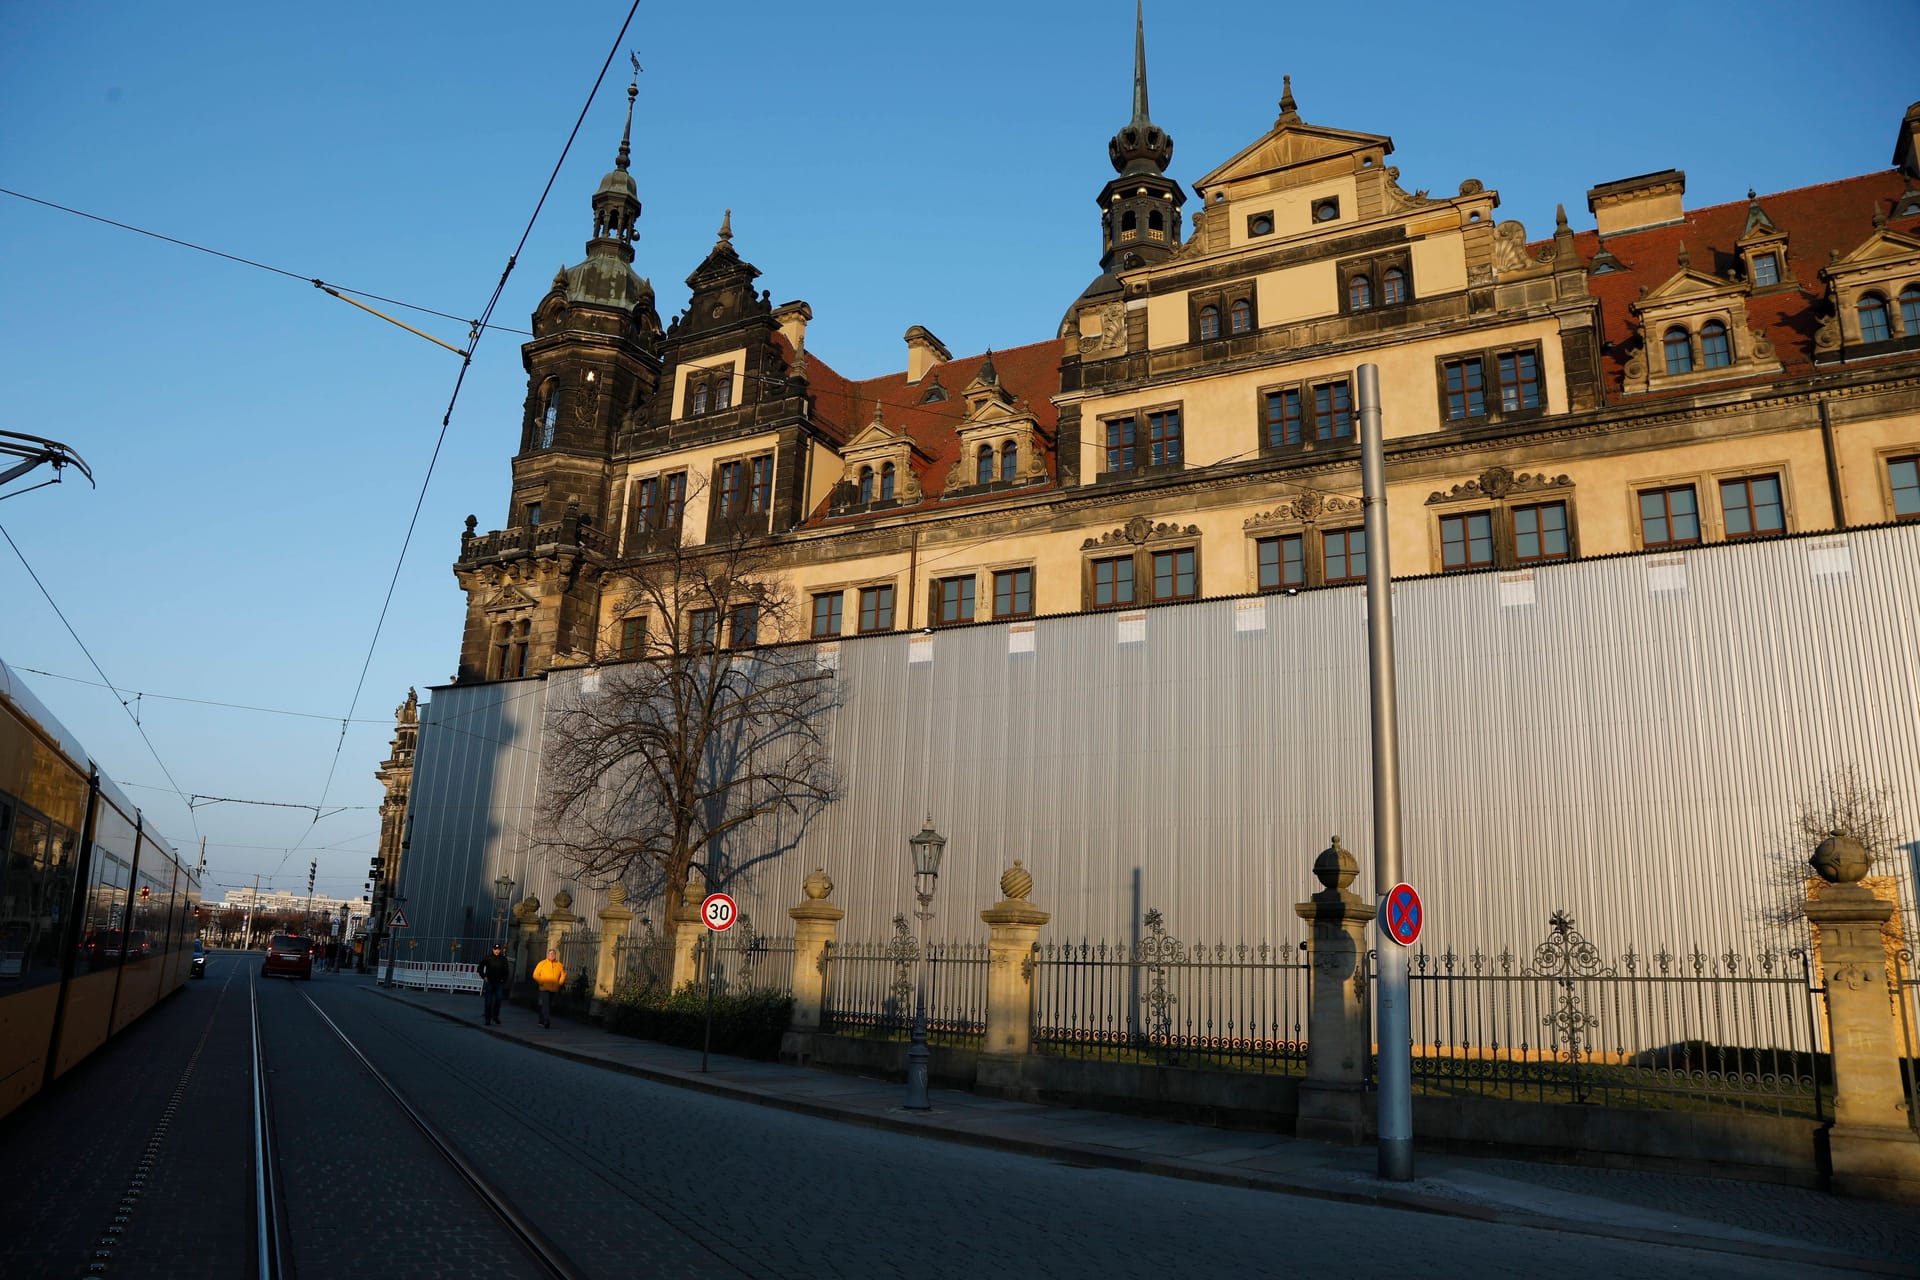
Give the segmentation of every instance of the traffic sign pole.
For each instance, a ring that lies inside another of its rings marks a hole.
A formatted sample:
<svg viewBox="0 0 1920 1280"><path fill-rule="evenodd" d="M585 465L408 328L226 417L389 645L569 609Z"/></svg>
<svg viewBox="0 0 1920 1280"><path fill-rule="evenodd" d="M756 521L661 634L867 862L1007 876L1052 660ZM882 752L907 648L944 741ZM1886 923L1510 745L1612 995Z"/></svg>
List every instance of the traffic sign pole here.
<svg viewBox="0 0 1920 1280"><path fill-rule="evenodd" d="M1375 893L1382 894L1402 881L1399 773L1393 631L1382 420L1377 365L1362 363L1357 372L1365 539L1367 555L1367 623L1370 665L1375 873ZM1411 1029L1408 960L1405 948L1383 937L1377 949L1378 973L1375 987L1378 1099L1378 1177L1407 1182L1413 1178L1411 1115Z"/></svg>

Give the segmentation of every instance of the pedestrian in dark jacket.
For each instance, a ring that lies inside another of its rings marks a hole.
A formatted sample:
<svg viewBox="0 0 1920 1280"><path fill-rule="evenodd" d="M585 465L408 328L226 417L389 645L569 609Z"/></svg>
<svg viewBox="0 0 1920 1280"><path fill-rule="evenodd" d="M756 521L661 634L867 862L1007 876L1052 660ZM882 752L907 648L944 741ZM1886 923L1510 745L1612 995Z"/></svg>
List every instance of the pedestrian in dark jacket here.
<svg viewBox="0 0 1920 1280"><path fill-rule="evenodd" d="M507 985L510 979L510 966L501 944L495 942L490 953L480 961L479 969L483 984L484 1020L486 1024L499 1025L501 1021L500 1014Z"/></svg>

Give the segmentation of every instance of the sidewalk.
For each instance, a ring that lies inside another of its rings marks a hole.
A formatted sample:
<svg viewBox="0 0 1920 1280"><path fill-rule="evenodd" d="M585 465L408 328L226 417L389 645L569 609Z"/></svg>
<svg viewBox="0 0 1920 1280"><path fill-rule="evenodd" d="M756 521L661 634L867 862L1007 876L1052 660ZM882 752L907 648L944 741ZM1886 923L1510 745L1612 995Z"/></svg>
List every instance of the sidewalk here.
<svg viewBox="0 0 1920 1280"><path fill-rule="evenodd" d="M1005 1101L934 1088L931 1112L905 1112L900 1083L713 1055L703 1075L698 1052L607 1033L591 1025L560 1020L544 1031L528 1010L510 1007L505 1025L485 1031L562 1057L663 1083L823 1118L1080 1164L1508 1224L1880 1274L1920 1277L1920 1207L1856 1200L1799 1188L1669 1174L1577 1167L1419 1151L1414 1181L1385 1183L1375 1176L1375 1151L1065 1107ZM380 988L369 983L367 990L446 1019L481 1027L478 997Z"/></svg>

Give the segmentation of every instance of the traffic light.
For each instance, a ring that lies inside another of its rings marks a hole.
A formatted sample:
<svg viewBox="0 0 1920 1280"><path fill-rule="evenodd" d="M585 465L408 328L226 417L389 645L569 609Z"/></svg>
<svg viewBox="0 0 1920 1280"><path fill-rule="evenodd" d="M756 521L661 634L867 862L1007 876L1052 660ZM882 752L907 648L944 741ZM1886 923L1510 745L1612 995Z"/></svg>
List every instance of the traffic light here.
<svg viewBox="0 0 1920 1280"><path fill-rule="evenodd" d="M308 888L309 896L314 892L317 869L317 859L310 861Z"/></svg>

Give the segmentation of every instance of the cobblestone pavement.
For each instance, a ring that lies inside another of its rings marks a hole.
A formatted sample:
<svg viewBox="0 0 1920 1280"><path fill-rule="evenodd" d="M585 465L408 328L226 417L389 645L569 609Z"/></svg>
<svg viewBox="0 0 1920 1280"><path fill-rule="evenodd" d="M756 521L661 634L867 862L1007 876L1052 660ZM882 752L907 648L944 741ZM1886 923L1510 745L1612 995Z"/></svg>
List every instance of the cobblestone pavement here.
<svg viewBox="0 0 1920 1280"><path fill-rule="evenodd" d="M1691 1277L1823 1276L1848 1273L1764 1257L1732 1256L1629 1239L1569 1236L1527 1227L1089 1167L1074 1158L1043 1159L828 1119L672 1086L539 1051L542 1041L576 1045L601 1034L560 1024L547 1033L510 1008L508 1026L533 1044L429 1015L408 1001L338 985L314 994L381 1067L426 1110L593 1276L975 1276L980 1274L1142 1276L1201 1273L1279 1275L1316 1265L1388 1275L1416 1263L1422 1275L1489 1277L1617 1273L1629 1269L1680 1268ZM1229 1135L1165 1124L1154 1128L1187 1149L1221 1147ZM794 1071L799 1081L872 1091L872 1084ZM1098 1123L1116 1132L1137 1122L1101 1116Z"/></svg>

